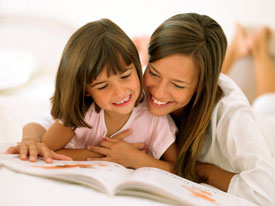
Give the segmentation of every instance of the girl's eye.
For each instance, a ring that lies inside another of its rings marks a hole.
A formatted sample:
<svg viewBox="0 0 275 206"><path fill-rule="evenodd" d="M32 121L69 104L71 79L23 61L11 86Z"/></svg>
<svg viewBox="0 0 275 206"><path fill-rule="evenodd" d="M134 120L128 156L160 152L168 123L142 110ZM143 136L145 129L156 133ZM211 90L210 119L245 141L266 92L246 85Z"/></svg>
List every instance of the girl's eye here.
<svg viewBox="0 0 275 206"><path fill-rule="evenodd" d="M175 87L180 89L184 89L185 87L177 85L178 84L173 83Z"/></svg>
<svg viewBox="0 0 275 206"><path fill-rule="evenodd" d="M128 79L126 78L130 77L131 73L129 73L129 74L121 76L121 79Z"/></svg>
<svg viewBox="0 0 275 206"><path fill-rule="evenodd" d="M108 85L107 84L100 87L96 88L99 90L102 90L106 88Z"/></svg>
<svg viewBox="0 0 275 206"><path fill-rule="evenodd" d="M158 77L158 75L153 72L150 70L149 69L149 74L153 76Z"/></svg>

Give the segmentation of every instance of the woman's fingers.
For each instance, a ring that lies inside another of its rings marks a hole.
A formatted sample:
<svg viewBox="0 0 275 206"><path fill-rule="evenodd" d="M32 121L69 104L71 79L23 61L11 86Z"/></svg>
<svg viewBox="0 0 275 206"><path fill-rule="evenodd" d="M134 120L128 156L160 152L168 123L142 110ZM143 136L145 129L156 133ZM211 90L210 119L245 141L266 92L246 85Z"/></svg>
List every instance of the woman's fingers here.
<svg viewBox="0 0 275 206"><path fill-rule="evenodd" d="M128 130L125 130L113 136L112 139L123 139L127 137L132 134L132 130L130 129L126 129Z"/></svg>

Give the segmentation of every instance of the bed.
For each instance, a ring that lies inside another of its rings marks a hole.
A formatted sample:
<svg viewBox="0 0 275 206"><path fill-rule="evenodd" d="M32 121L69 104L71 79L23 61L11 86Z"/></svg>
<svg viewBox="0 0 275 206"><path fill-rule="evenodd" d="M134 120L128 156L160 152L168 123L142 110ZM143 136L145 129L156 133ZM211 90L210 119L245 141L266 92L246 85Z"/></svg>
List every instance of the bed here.
<svg viewBox="0 0 275 206"><path fill-rule="evenodd" d="M55 74L62 52L66 42L70 36L77 28L67 24L50 18L11 15L9 16L0 16L0 124L0 154L3 154L8 147L17 143L21 138L23 125L44 113L49 112L50 106L49 99L53 93ZM4 206L21 205L85 205L117 205L121 206L126 205L146 205L150 206L157 205L159 206L168 204L157 202L152 200L132 197L110 197L89 188L74 184L32 176L14 172L6 168L0 168L0 205ZM248 97L253 100L253 94L246 87Z"/></svg>

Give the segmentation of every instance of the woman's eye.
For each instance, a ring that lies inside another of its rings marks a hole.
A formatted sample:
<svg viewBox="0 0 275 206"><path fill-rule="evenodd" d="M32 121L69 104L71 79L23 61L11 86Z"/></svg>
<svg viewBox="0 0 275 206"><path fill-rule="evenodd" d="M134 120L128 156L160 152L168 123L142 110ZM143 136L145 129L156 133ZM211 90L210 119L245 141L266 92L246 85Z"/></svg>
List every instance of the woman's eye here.
<svg viewBox="0 0 275 206"><path fill-rule="evenodd" d="M126 78L130 77L131 74L129 74L121 76L121 79L128 79Z"/></svg>
<svg viewBox="0 0 275 206"><path fill-rule="evenodd" d="M178 84L174 84L175 87L180 89L184 89L185 87L177 85Z"/></svg>
<svg viewBox="0 0 275 206"><path fill-rule="evenodd" d="M158 77L158 75L153 72L150 70L149 69L149 74L153 76Z"/></svg>

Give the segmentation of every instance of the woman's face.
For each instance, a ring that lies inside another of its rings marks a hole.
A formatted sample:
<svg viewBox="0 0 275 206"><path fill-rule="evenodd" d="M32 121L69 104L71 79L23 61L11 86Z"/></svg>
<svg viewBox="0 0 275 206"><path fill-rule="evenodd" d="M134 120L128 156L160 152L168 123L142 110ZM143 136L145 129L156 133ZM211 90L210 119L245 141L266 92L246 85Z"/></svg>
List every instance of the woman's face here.
<svg viewBox="0 0 275 206"><path fill-rule="evenodd" d="M148 109L151 114L157 116L162 116L171 113L175 114L183 109L183 107L187 105L196 91L198 82L198 76L199 72L192 58L193 57L178 54L174 54L156 61L149 63L144 74L144 86L147 99Z"/></svg>

